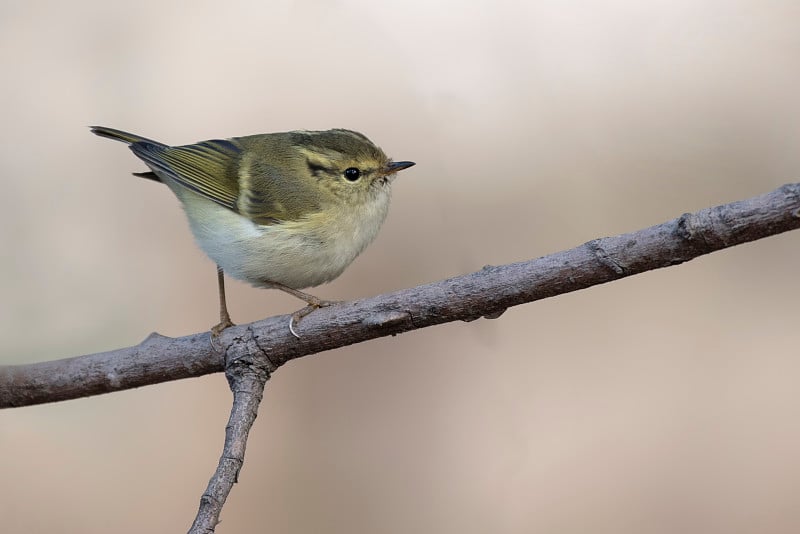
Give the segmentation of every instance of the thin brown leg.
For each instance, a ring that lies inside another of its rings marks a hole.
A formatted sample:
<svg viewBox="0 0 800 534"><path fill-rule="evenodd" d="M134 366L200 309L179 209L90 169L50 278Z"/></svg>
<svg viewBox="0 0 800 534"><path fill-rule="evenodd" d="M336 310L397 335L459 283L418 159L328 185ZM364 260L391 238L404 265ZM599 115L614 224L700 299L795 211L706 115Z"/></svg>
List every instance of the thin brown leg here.
<svg viewBox="0 0 800 534"><path fill-rule="evenodd" d="M219 291L220 315L220 323L211 328L212 337L216 338L220 335L222 331L229 327L234 325L227 310L224 283L224 274L221 267L217 266L218 285Z"/></svg>
<svg viewBox="0 0 800 534"><path fill-rule="evenodd" d="M315 296L279 283L273 282L269 282L270 287L283 291L297 298L306 302L311 307L315 309L332 305L337 303L340 301L334 301L322 300Z"/></svg>

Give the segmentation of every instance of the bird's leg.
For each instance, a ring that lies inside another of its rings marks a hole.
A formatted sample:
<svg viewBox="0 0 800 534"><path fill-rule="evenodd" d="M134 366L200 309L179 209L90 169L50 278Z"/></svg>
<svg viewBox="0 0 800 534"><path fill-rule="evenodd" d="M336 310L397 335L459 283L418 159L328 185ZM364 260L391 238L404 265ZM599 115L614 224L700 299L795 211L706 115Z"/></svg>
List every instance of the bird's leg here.
<svg viewBox="0 0 800 534"><path fill-rule="evenodd" d="M339 303L339 301L322 300L315 296L279 283L273 282L267 282L269 287L281 290L306 302L308 306L315 309L332 305Z"/></svg>
<svg viewBox="0 0 800 534"><path fill-rule="evenodd" d="M269 286L273 288L278 289L296 297L306 302L307 306L298 311L293 314L290 320L289 327L290 331L296 338L300 337L294 329L294 325L299 323L301 319L308 315L317 309L330 306L338 303L341 301L322 300L315 296L298 290L282 284L273 282L268 282Z"/></svg>
<svg viewBox="0 0 800 534"><path fill-rule="evenodd" d="M227 310L224 283L224 274L221 267L217 265L218 286L219 290L220 312L220 323L211 328L212 338L216 338L227 328L234 325Z"/></svg>

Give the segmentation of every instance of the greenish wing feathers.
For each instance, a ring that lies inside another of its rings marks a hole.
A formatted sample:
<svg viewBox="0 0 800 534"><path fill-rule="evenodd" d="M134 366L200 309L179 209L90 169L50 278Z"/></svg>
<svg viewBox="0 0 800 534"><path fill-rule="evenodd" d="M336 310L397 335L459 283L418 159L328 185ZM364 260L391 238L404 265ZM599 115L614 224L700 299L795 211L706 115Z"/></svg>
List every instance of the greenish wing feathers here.
<svg viewBox="0 0 800 534"><path fill-rule="evenodd" d="M144 161L153 172L134 173L138 176L159 181L164 176L197 193L262 225L270 225L282 222L299 220L321 209L322 197L320 190L314 187L313 181L299 179L290 169L307 165L306 160L291 161L297 155L291 150L276 150L269 135L205 141L190 145L172 147L128 132L94 125L90 130L97 135L129 144L134 154ZM271 153L277 163L269 164L262 158L251 154ZM245 149L252 157L243 157Z"/></svg>
<svg viewBox="0 0 800 534"><path fill-rule="evenodd" d="M239 193L238 176L238 166L241 149L234 140L211 140L191 145L171 147L146 141L132 142L130 149L156 172L165 174L181 185L204 196L217 203L237 212L237 201Z"/></svg>
<svg viewBox="0 0 800 534"><path fill-rule="evenodd" d="M269 225L287 221L297 221L321 209L319 192L309 181L300 179L288 170L259 160L250 160L241 176L243 189L238 205L240 213L258 224Z"/></svg>

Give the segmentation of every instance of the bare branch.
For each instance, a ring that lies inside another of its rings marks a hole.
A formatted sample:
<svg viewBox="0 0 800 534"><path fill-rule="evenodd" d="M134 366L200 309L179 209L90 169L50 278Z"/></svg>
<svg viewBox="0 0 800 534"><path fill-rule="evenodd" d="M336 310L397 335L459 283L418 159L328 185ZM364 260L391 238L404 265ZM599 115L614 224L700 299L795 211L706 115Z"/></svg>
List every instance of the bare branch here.
<svg viewBox="0 0 800 534"><path fill-rule="evenodd" d="M208 534L213 532L219 521L219 516L234 483L238 482L238 476L244 461L244 456L249 432L257 416L258 407L262 399L265 384L273 370L266 356L251 337L248 342L236 345L239 350L227 353L226 376L234 396L233 404L226 429L226 435L222 454L217 468L201 498L199 509L194 522L189 531L190 534Z"/></svg>
<svg viewBox="0 0 800 534"><path fill-rule="evenodd" d="M220 340L227 354L238 353L254 343L266 354L274 369L295 358L376 338L452 321L497 317L508 307L582 289L646 271L678 264L708 253L800 227L800 184L788 184L772 192L753 198L707 209L632 233L594 240L575 248L533 260L496 267L488 266L472 274L318 310L306 317L298 326L301 339L295 339L288 330L289 316L279 316L227 329ZM213 350L208 332L180 338L168 338L154 334L137 346L96 354L43 363L0 367L0 408L21 406L83 397L216 372L224 370L224 355Z"/></svg>
<svg viewBox="0 0 800 534"><path fill-rule="evenodd" d="M222 453L217 468L201 498L199 509L189 533L206 534L214 533L222 509L243 465L247 439L271 373L285 362L298 357L371 339L455 320L499 317L508 307L566 293L657 268L679 264L710 252L800 227L800 184L791 184L759 197L703 210L636 232L591 241L579 247L526 262L495 267L487 266L477 273L315 311L300 323L300 340L290 335L287 315L224 330L220 341L224 351L216 352L207 333L173 339L154 334L135 347L39 364L0 367L0 407L12 407L93 395L225 370L234 397Z"/></svg>

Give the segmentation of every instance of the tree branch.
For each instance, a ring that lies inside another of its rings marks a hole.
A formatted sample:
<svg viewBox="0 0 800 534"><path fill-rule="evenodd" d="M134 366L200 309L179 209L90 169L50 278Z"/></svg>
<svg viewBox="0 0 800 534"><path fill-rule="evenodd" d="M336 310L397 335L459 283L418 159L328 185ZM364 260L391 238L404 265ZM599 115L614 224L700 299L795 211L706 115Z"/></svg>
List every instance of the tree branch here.
<svg viewBox="0 0 800 534"><path fill-rule="evenodd" d="M41 363L0 367L0 409L83 397L222 371L225 367L224 355L237 354L254 346L267 355L272 370L292 359L376 338L452 321L497 317L508 307L582 289L646 271L679 264L705 254L800 227L800 183L786 185L764 195L683 215L670 221L631 233L594 240L572 249L528 261L500 266L487 266L475 273L357 301L348 302L318 310L303 319L297 328L302 338L296 339L288 332L289 315L278 316L225 330L220 339L224 352L214 351L207 332L179 338L167 338L154 333L139 345L112 351Z"/></svg>
<svg viewBox="0 0 800 534"><path fill-rule="evenodd" d="M273 370L266 355L257 345L251 336L249 343L237 344L237 350L228 352L226 367L226 376L234 396L233 404L226 429L223 451L216 470L201 498L199 509L193 524L189 531L190 534L208 534L213 533L218 522L221 511L242 467L249 432L257 416L258 407L262 399L265 384Z"/></svg>
<svg viewBox="0 0 800 534"><path fill-rule="evenodd" d="M589 287L653 269L679 264L704 254L800 227L800 184L790 184L762 196L688 214L662 224L627 234L594 240L576 248L534 260L496 267L488 266L475 273L364 300L340 304L314 312L301 322L301 339L295 339L289 332L287 315L224 330L220 340L223 350L217 353L207 333L172 339L154 334L135 347L39 364L0 367L0 407L11 407L76 398L224 370L234 397L228 423L222 455L203 495L190 534L213 534L223 507L242 466L249 432L255 420L267 379L280 365L294 358L375 338L455 320L499 317L508 307Z"/></svg>

